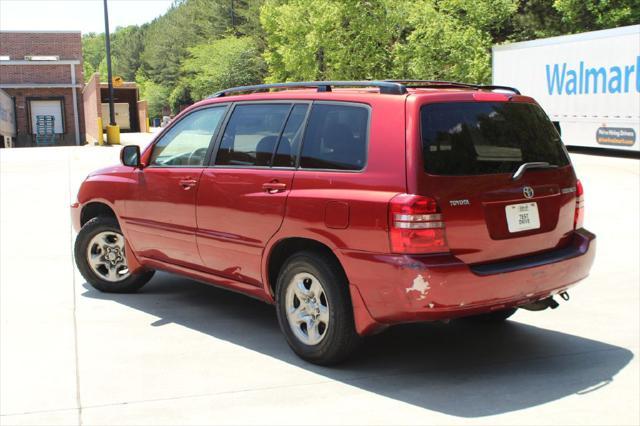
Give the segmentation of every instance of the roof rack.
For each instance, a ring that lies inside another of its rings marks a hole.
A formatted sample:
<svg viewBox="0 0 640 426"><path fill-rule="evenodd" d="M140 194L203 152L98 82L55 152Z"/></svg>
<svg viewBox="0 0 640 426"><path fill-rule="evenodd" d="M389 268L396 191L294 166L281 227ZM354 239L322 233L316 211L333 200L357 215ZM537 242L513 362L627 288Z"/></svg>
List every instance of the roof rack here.
<svg viewBox="0 0 640 426"><path fill-rule="evenodd" d="M448 81L430 80L386 80L384 81L402 84L408 88L465 88L477 90L486 90L490 91L497 90L510 91L519 96L522 93L517 89L512 87L495 85L480 85Z"/></svg>
<svg viewBox="0 0 640 426"><path fill-rule="evenodd" d="M235 87L216 92L208 98L217 98L227 96L233 93L252 92L267 91L273 89L300 88L317 88L317 92L331 92L333 87L374 87L380 89L380 93L385 94L403 95L407 93L406 87L398 82L388 81L315 81L311 82L293 82L244 86Z"/></svg>

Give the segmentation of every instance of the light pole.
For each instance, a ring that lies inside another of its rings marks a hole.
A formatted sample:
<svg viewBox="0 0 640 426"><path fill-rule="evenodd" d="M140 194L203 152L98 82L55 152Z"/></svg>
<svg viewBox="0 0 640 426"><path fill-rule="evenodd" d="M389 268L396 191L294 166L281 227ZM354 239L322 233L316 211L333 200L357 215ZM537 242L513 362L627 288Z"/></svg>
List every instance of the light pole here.
<svg viewBox="0 0 640 426"><path fill-rule="evenodd" d="M106 55L109 99L109 123L107 127L107 142L110 144L119 144L119 129L115 120L114 95L114 91L112 77L112 69L111 54L109 25L107 0L103 0L104 10L105 32Z"/></svg>

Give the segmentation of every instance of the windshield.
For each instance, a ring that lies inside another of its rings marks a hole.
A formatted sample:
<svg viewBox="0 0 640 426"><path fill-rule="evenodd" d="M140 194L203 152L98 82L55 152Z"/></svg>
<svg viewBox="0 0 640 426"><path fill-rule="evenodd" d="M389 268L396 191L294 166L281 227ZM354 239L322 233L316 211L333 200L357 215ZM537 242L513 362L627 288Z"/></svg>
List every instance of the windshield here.
<svg viewBox="0 0 640 426"><path fill-rule="evenodd" d="M495 102L456 102L450 103L428 104L421 111L422 144L425 169L429 174L448 175L477 175L515 172L520 165L527 162L546 162L560 167L570 164L559 136L554 126L539 106L525 103Z"/></svg>

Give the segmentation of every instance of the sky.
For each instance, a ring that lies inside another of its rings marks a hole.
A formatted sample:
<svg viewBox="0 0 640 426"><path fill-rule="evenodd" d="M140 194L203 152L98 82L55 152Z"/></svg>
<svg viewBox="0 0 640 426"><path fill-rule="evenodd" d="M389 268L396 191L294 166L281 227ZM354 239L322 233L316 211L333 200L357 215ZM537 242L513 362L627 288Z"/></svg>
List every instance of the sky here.
<svg viewBox="0 0 640 426"><path fill-rule="evenodd" d="M87 32L104 32L103 0L0 0L0 30L4 31L17 30L62 30ZM113 32L117 26L126 26L148 22L161 15L171 6L174 0L108 0L109 18L110 31Z"/></svg>

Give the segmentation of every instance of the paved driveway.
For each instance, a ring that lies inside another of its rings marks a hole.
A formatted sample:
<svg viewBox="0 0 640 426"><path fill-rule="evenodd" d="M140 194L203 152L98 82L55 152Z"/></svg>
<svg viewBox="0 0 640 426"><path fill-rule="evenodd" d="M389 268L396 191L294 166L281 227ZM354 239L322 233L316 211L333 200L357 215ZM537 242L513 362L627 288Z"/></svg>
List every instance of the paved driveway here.
<svg viewBox="0 0 640 426"><path fill-rule="evenodd" d="M0 349L0 424L266 424L567 424L639 424L639 354L640 165L639 161L574 155L574 162L586 188L586 226L598 234L598 256L591 276L571 292L572 300L554 311L518 313L504 326L476 326L459 322L402 326L368 339L356 359L337 368L323 368L304 363L291 353L279 332L273 308L255 300L164 273L160 273L137 295L102 295L88 286L73 266L68 207L79 184L90 170L118 161L117 147L71 147L0 150L0 300L1 316Z"/></svg>

